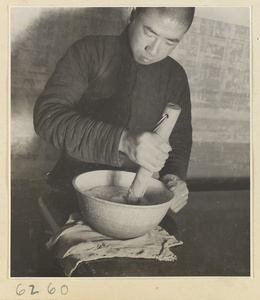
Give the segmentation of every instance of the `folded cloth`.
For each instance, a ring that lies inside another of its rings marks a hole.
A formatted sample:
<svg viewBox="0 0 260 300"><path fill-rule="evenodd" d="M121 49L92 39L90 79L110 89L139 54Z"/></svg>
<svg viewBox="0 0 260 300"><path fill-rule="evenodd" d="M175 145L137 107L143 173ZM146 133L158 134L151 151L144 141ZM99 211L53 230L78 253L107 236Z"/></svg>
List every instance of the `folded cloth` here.
<svg viewBox="0 0 260 300"><path fill-rule="evenodd" d="M82 215L78 213L73 213L64 227L60 228L51 238L46 245L48 249L53 248L56 257L58 258L66 276L71 276L73 272L81 262L93 261L99 259L119 257L130 258L136 258L155 259L161 261L177 261L177 256L170 251L170 247L184 244L173 236L172 236L159 226L142 236L127 240L116 240L105 236L92 229L83 219Z"/></svg>

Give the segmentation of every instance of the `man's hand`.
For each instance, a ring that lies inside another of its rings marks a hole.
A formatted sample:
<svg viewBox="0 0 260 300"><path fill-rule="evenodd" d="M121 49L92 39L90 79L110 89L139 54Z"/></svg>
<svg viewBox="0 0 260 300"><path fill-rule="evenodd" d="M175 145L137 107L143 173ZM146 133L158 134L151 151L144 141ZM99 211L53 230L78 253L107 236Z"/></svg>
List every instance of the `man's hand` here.
<svg viewBox="0 0 260 300"><path fill-rule="evenodd" d="M124 153L134 162L144 168L153 173L161 170L165 163L165 162L169 155L169 153L172 149L168 142L167 142L155 133L149 132L145 132L137 134L134 133L129 130L125 130L122 135L119 146L119 151Z"/></svg>
<svg viewBox="0 0 260 300"><path fill-rule="evenodd" d="M171 209L172 210L176 213L184 207L187 203L188 196L189 192L186 184L185 181L181 180L178 176L170 174L166 174L161 181L166 185L168 189L174 193L174 196L172 200Z"/></svg>

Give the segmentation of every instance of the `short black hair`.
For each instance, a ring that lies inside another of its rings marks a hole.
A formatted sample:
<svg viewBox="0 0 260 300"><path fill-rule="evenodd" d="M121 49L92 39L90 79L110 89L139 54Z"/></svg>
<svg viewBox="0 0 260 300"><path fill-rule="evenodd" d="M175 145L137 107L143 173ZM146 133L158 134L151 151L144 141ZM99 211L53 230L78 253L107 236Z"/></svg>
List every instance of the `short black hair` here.
<svg viewBox="0 0 260 300"><path fill-rule="evenodd" d="M131 13L135 14L131 17L133 17L145 12L147 10L156 10L157 12L162 14L168 17L173 20L175 20L186 26L187 26L187 30L189 29L193 21L195 12L195 7L136 7L136 9Z"/></svg>

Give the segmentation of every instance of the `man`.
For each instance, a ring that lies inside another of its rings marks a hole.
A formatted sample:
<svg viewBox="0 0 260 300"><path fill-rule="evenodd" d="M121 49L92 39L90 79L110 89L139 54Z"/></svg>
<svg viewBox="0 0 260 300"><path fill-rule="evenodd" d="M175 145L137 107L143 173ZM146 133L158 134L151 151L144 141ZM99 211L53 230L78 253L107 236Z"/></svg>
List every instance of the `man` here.
<svg viewBox="0 0 260 300"><path fill-rule="evenodd" d="M37 100L34 111L34 124L36 132L48 142L61 150L61 158L56 166L49 176L49 182L53 185L60 185L63 189L67 184L70 188L72 178L80 173L100 169L117 169L131 171L136 171L139 165L152 172L159 172L160 178L174 194L171 207L174 212L178 212L187 203L188 191L185 181L192 143L191 110L189 87L186 75L182 67L169 56L192 24L194 13L194 8L177 7L175 8L138 8L132 12L130 23L120 36L88 36L78 41L72 45L58 63L43 92ZM181 106L182 110L168 143L152 132L155 125L161 117L162 112L167 102L173 102Z"/></svg>

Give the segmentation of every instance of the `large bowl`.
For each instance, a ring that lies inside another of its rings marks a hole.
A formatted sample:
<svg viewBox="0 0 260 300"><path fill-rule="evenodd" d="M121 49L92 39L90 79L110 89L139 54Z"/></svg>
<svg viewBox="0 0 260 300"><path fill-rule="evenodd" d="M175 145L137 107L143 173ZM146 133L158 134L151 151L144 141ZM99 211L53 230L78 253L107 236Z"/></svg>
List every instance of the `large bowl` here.
<svg viewBox="0 0 260 300"><path fill-rule="evenodd" d="M149 231L158 225L166 214L170 206L173 193L168 190L163 183L155 179L151 178L149 182L145 196L149 203L148 205L134 205L117 203L97 198L90 195L88 191L96 187L103 186L121 186L129 188L134 178L135 173L120 171L103 170L84 173L78 176L73 179L73 185L76 191L81 211L87 222L97 231L106 236L118 239L128 239L137 237L142 235Z"/></svg>

